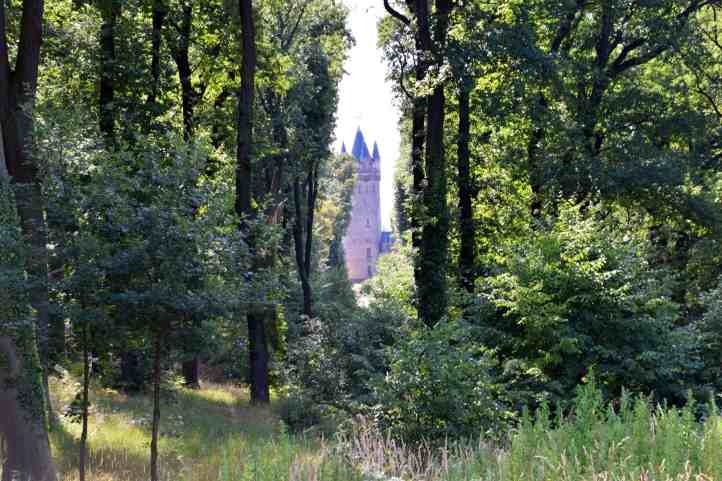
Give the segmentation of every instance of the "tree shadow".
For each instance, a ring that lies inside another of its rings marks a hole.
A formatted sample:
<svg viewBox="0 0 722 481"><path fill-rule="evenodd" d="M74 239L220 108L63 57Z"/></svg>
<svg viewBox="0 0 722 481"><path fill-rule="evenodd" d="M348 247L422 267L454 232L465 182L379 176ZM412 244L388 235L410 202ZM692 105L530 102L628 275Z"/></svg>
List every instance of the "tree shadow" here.
<svg viewBox="0 0 722 481"><path fill-rule="evenodd" d="M217 463L231 445L238 451L243 446L270 443L280 431L280 424L271 409L249 406L241 390L225 386L211 385L201 390L180 389L163 392L161 410L162 414L160 448L162 478L170 480L187 479L216 479L218 471L208 464ZM149 447L151 434L152 399L146 394L127 395L113 390L94 388L91 399L93 403L90 424L88 459L89 479L108 480L136 480L149 478ZM68 420L62 420L51 433L55 456L61 479L78 479L79 430L71 426ZM206 465L197 467L210 475L215 470L215 477L188 477L201 460Z"/></svg>

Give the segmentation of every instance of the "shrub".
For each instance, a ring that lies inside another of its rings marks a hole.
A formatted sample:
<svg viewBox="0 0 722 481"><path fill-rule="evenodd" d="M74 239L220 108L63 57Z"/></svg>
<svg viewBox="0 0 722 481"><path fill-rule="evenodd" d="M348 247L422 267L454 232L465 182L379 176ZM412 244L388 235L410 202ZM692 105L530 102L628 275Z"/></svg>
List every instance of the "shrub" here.
<svg viewBox="0 0 722 481"><path fill-rule="evenodd" d="M499 348L499 355L503 360L518 359L531 369L538 369L554 381L546 387L559 398L568 400L574 388L593 365L604 389L613 396L618 396L623 387L642 392L654 392L667 399L683 401L691 377L700 367L697 336L692 329L678 327L679 307L671 298L672 275L648 262L649 242L641 231L624 230L613 214L599 206L582 213L579 207L565 206L552 228L532 234L504 256L497 275L481 280L480 307L470 318L481 326L485 343Z"/></svg>
<svg viewBox="0 0 722 481"><path fill-rule="evenodd" d="M321 409L317 403L303 396L294 394L280 400L277 408L279 416L287 428L290 433L299 433L320 425L323 419Z"/></svg>
<svg viewBox="0 0 722 481"><path fill-rule="evenodd" d="M433 329L410 330L405 336L400 336L395 346L389 350L390 365L388 374L382 379L377 379L375 386L378 416L383 427L409 441L438 441L448 437L457 438L462 437L475 438L481 435L490 435L512 418L513 414L508 407L506 387L496 380L497 363L492 352L476 342L471 329L460 321L443 321Z"/></svg>

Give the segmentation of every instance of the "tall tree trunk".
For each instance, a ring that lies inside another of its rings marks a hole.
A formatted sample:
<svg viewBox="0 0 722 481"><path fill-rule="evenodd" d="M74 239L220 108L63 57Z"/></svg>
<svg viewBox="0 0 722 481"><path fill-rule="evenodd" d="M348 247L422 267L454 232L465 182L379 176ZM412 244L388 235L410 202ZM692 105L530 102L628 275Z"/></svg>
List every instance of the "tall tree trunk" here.
<svg viewBox="0 0 722 481"><path fill-rule="evenodd" d="M39 481L55 481L57 477L50 450L47 431L47 423L44 388L40 374L40 366L36 348L36 340L33 326L11 326L6 324L0 327L0 406L0 433L6 441L6 456L2 471L2 481L26 480Z"/></svg>
<svg viewBox="0 0 722 481"><path fill-rule="evenodd" d="M83 382L82 405L82 427L79 450L79 477L80 481L85 481L86 477L87 444L88 432L89 398L90 366L90 358L88 342L89 342L87 319L83 323L82 339L83 345Z"/></svg>
<svg viewBox="0 0 722 481"><path fill-rule="evenodd" d="M307 229L312 229L312 225L313 221L310 212L306 212L304 217L304 210L300 177L296 176L293 183L293 193L295 213L293 231L296 262L302 289L303 299L303 314L308 317L312 317L312 294L310 280L310 247L308 243L313 240ZM313 208L310 199L305 209ZM308 187L308 196L311 192L311 187Z"/></svg>
<svg viewBox="0 0 722 481"><path fill-rule="evenodd" d="M447 177L444 147L445 87L442 82L435 86L427 105L425 165L426 175L423 199L425 214L431 220L423 223L417 273L419 316L427 326L432 327L446 315L448 302L447 283L449 214L447 202ZM448 0L435 0L435 14L436 19L433 40L430 30L427 0L417 0L416 7L418 34L423 51L418 56L435 55L437 63L443 62L449 14L453 4Z"/></svg>
<svg viewBox="0 0 722 481"><path fill-rule="evenodd" d="M189 51L192 21L193 8L191 3L188 3L183 6L182 18L179 30L179 39L178 44L174 51L174 58L177 66L181 88L181 94L184 130L184 138L187 143L193 138L195 128L194 115L194 110L198 100L198 95L192 84L192 70L190 64Z"/></svg>
<svg viewBox="0 0 722 481"><path fill-rule="evenodd" d="M160 408L161 367L162 355L162 340L164 333L164 329L159 329L156 335L154 346L153 381L153 408L152 431L150 461L151 481L159 481L158 450L158 445L160 429L160 419L161 415Z"/></svg>
<svg viewBox="0 0 722 481"><path fill-rule="evenodd" d="M5 151L3 136L3 132L2 123L0 117L0 180L3 180L7 178L9 174L8 174L6 162Z"/></svg>
<svg viewBox="0 0 722 481"><path fill-rule="evenodd" d="M182 370L184 379L184 383L187 388L194 389L200 389L200 360L197 356L192 359L187 360L183 362L182 366Z"/></svg>
<svg viewBox="0 0 722 481"><path fill-rule="evenodd" d="M15 199L24 237L30 251L26 259L26 271L32 282L29 292L31 304L35 310L38 334L38 343L46 395L46 404L49 409L49 398L47 394L48 354L48 331L49 311L47 235L44 213L44 202L42 194L42 181L39 177L39 169L33 154L33 113L36 93L42 36L43 0L24 0L16 65L14 70L10 70L6 34L5 6L0 4L0 121L4 137L5 157L8 174L15 184Z"/></svg>
<svg viewBox="0 0 722 481"><path fill-rule="evenodd" d="M113 104L115 99L115 65L116 61L115 34L116 21L120 11L118 0L101 0L100 8L103 22L101 26L100 39L100 84L99 107L99 127L106 139L107 145L112 146L115 142L115 108Z"/></svg>
<svg viewBox="0 0 722 481"><path fill-rule="evenodd" d="M255 247L246 221L254 218L256 214L252 205L252 184L253 176L251 152L253 143L253 131L256 61L257 55L252 0L240 0L240 9L242 66L241 73L241 86L238 103L238 132L235 210L241 221L241 228L246 232L252 251ZM262 305L250 305L247 317L249 340L251 403L269 403L269 349L265 333L265 312Z"/></svg>
<svg viewBox="0 0 722 481"><path fill-rule="evenodd" d="M152 27L152 51L151 68L152 82L151 91L148 97L147 102L151 109L155 110L157 100L160 90L161 67L160 63L160 59L162 35L162 29L165 18L166 10L162 0L153 0ZM152 115L158 114L153 110Z"/></svg>
<svg viewBox="0 0 722 481"><path fill-rule="evenodd" d="M462 287L469 292L473 292L476 278L476 235L472 204L474 189L471 184L469 143L470 137L470 90L466 80L462 79L459 86L458 109L459 119L457 148L458 188L459 227L460 232L459 272Z"/></svg>
<svg viewBox="0 0 722 481"><path fill-rule="evenodd" d="M254 113L253 109L255 90L256 55L255 26L254 22L252 0L240 0L240 7L242 64L241 81L238 103L238 127L235 210L240 218L252 217L254 213L252 207L252 170L251 151L253 139L253 127Z"/></svg>
<svg viewBox="0 0 722 481"><path fill-rule="evenodd" d="M247 314L247 318L249 341L249 355L251 390L251 404L266 404L270 402L270 390L269 369L270 357L266 332L266 321L275 317L275 309L271 312L272 307L261 304L252 304Z"/></svg>

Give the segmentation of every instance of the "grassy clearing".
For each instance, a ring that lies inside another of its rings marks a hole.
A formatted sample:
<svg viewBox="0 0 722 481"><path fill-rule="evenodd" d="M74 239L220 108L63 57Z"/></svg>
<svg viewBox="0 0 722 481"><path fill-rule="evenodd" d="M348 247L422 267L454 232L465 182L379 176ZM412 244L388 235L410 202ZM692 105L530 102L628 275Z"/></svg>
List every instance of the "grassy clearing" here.
<svg viewBox="0 0 722 481"><path fill-rule="evenodd" d="M205 385L202 391L181 390L164 402L163 433L161 444L163 477L167 480L207 481L543 481L699 481L722 480L722 420L713 410L703 423L695 419L693 405L681 410L653 408L646 401L625 399L615 410L605 406L593 389L582 389L575 413L565 416L542 415L537 419L525 418L510 436L504 448L489 444L452 444L440 448L410 447L382 435L371 426L362 424L331 443L287 434L271 410L247 406L247 392L233 386ZM130 397L108 390L94 390L90 443L90 479L101 481L136 481L148 479L148 456L150 399L142 396ZM53 433L52 440L63 481L77 480L77 441L80 427L63 418L62 428ZM76 387L57 382L53 382L54 404L60 409L69 403Z"/></svg>
<svg viewBox="0 0 722 481"><path fill-rule="evenodd" d="M350 480L342 466L337 466L325 455L326 449L320 441L285 434L280 422L270 409L249 406L247 392L234 386L204 384L203 391L180 389L164 401L161 427L162 437L160 442L162 478L169 481L252 480L264 481L294 479ZM89 479L100 481L139 481L149 479L148 457L149 453L151 400L145 396L127 396L111 390L94 389L91 396L92 407L89 441ZM71 481L77 479L77 457L80 426L61 416L61 426L52 433L51 440L62 480ZM60 411L71 402L77 387L74 383L52 381L53 405Z"/></svg>

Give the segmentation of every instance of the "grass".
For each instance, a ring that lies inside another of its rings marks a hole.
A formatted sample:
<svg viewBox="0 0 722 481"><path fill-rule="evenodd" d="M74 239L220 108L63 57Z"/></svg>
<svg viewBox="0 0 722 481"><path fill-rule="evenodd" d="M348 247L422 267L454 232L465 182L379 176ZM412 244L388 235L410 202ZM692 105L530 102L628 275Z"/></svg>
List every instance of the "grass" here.
<svg viewBox="0 0 722 481"><path fill-rule="evenodd" d="M409 446L383 435L372 425L362 421L330 443L314 437L288 435L273 410L249 406L247 392L234 386L205 384L201 391L180 389L163 402L161 469L164 481L573 481L722 481L722 421L712 407L703 421L698 421L694 404L681 409L654 407L645 399L624 398L614 409L604 404L593 386L580 389L575 412L555 415L543 410L536 419L526 415L501 446L488 443L448 443L440 447ZM127 396L111 390L94 389L90 436L90 481L139 481L148 479L148 451L151 404L146 396ZM62 417L60 426L52 434L52 445L63 481L77 480L77 442L80 426ZM73 382L52 381L53 403L59 411L68 404L77 388Z"/></svg>
<svg viewBox="0 0 722 481"><path fill-rule="evenodd" d="M350 461L373 480L456 481L701 481L722 480L722 421L713 406L709 406L707 418L701 423L695 416L696 406L691 404L682 409L658 407L652 408L648 400L625 397L615 409L604 404L598 391L592 385L580 389L575 410L572 414L551 416L545 407L534 420L526 415L503 448L487 443L448 444L439 448L423 446L410 448L377 432L370 426L359 425L354 433L342 440Z"/></svg>
<svg viewBox="0 0 722 481"><path fill-rule="evenodd" d="M163 401L160 446L162 479L170 481L214 481L219 480L250 481L303 480L351 481L349 469L336 464L326 456L326 449L320 440L287 434L271 409L249 406L247 391L234 386L205 384L202 390L179 389ZM139 481L149 479L149 454L151 399L146 396L127 396L116 391L96 388L92 390L89 444L89 479L99 481ZM51 442L62 481L77 480L77 457L80 426L61 416L60 425L51 434ZM74 382L53 380L51 390L54 407L61 412L71 401L78 388Z"/></svg>

